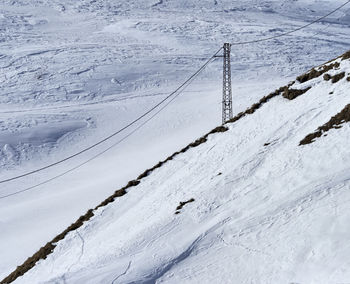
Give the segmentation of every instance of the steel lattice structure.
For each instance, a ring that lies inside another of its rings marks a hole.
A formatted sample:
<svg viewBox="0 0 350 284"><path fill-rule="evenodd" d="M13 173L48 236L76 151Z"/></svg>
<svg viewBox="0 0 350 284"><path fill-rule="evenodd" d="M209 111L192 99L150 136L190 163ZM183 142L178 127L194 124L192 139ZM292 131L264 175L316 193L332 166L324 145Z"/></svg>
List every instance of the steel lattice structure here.
<svg viewBox="0 0 350 284"><path fill-rule="evenodd" d="M231 73L230 54L231 46L229 43L225 43L223 48L224 52L223 59L223 90L222 111L222 122L223 124L229 120L233 117L232 110L232 98L231 77Z"/></svg>
<svg viewBox="0 0 350 284"><path fill-rule="evenodd" d="M225 43L224 46L224 60L223 79L222 100L222 121L223 125L224 123L232 118L232 98L231 77L231 60L230 56L231 50L231 46L229 43Z"/></svg>

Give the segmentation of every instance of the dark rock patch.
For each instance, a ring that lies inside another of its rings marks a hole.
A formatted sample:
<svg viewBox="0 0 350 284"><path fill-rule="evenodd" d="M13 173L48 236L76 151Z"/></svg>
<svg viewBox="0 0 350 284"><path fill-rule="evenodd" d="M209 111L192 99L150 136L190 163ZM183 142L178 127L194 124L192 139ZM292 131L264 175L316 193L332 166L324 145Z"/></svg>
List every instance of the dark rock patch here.
<svg viewBox="0 0 350 284"><path fill-rule="evenodd" d="M331 129L338 129L342 127L341 124L345 123L350 121L350 104L348 104L343 110L331 118L327 123L322 126L319 127L314 133L308 134L305 138L300 141L299 146L309 144L314 142L316 138L321 137L323 133L327 132Z"/></svg>
<svg viewBox="0 0 350 284"><path fill-rule="evenodd" d="M296 89L290 89L288 88L284 91L282 96L287 99L292 100L305 93L312 88L311 87L304 89L300 90Z"/></svg>
<svg viewBox="0 0 350 284"><path fill-rule="evenodd" d="M175 214L179 214L182 212L180 211L186 204L194 202L196 200L193 198L189 199L188 201L180 202L180 204L176 207L176 211Z"/></svg>
<svg viewBox="0 0 350 284"><path fill-rule="evenodd" d="M301 83L303 83L320 76L332 69L338 68L340 65L340 63L336 62L333 63L328 65L324 65L320 67L319 66L319 70L317 70L314 68L312 69L308 72L296 78Z"/></svg>
<svg viewBox="0 0 350 284"><path fill-rule="evenodd" d="M350 51L349 51L345 53L341 56L342 58L342 60L350 59Z"/></svg>
<svg viewBox="0 0 350 284"><path fill-rule="evenodd" d="M324 80L328 81L331 80L332 77L328 74L326 74L323 76Z"/></svg>
<svg viewBox="0 0 350 284"><path fill-rule="evenodd" d="M337 82L345 77L345 72L340 72L342 73L337 74L332 77L332 83L337 83Z"/></svg>
<svg viewBox="0 0 350 284"><path fill-rule="evenodd" d="M345 77L345 72L340 72L342 73L337 74L333 76L332 76L328 74L326 74L323 76L324 80L329 81L330 79L332 83L337 83L337 82Z"/></svg>

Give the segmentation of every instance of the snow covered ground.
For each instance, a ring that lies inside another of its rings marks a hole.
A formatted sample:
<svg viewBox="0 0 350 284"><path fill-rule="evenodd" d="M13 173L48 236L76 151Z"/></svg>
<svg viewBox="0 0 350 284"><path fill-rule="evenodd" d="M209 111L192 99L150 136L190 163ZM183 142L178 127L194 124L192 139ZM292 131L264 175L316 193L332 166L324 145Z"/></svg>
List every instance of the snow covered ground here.
<svg viewBox="0 0 350 284"><path fill-rule="evenodd" d="M320 77L292 87L303 89L311 86L311 90L291 101L281 96L274 98L253 114L244 117L235 123L229 124L229 131L209 136L208 142L179 155L141 181L140 185L129 189L127 194L97 211L92 219L60 241L54 252L14 283L319 283L346 283L350 278L350 253L348 225L350 221L350 153L347 142L350 138L350 124L343 124L342 128L331 130L311 144L298 147L300 140L342 110L349 102L350 81L345 78L334 84ZM328 73L332 75L344 72L350 77L350 60L342 62L341 67ZM174 214L178 203L192 198L194 202L186 204L178 214Z"/></svg>
<svg viewBox="0 0 350 284"><path fill-rule="evenodd" d="M244 41L277 34L302 25L332 10L344 1L193 1L109 1L3 0L0 5L0 180L49 164L96 142L123 126L156 103L182 82L225 42ZM0 199L0 278L5 276L89 208L93 207L111 193L144 170L201 135L221 122L220 106L222 62L218 60L210 65L197 81L164 112L138 132L109 152L74 172L54 181L18 195ZM307 69L335 57L350 48L350 7L346 7L329 18L293 36L233 49L232 66L234 93L234 112L238 113L272 90L286 83ZM108 143L67 163L30 177L0 185L0 198L41 182L77 165L122 138L127 132ZM162 199L161 188L155 188L149 197ZM128 195L124 209L137 203ZM141 188L134 192L136 198L144 198ZM175 199L163 206L173 206L181 200ZM315 120L315 125L306 130L313 131L320 120ZM223 214L232 214L222 207ZM223 159L223 155L217 153L217 159ZM229 164L239 169L240 164ZM118 265L112 268L118 273ZM212 200L210 195L202 197Z"/></svg>

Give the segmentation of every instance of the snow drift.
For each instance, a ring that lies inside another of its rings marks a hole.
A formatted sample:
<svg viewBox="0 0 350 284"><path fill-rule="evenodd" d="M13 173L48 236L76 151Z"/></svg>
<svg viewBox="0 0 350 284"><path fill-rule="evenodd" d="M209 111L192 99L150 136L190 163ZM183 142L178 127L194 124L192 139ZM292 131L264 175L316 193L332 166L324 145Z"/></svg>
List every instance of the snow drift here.
<svg viewBox="0 0 350 284"><path fill-rule="evenodd" d="M312 70L288 85L265 97L244 112L237 115L232 121L208 134L141 175L127 186L119 196L113 196L87 214L88 218L80 220L79 225L69 230L62 240L54 240L52 249L42 260L37 259L34 267L16 280L15 283L198 283L336 283L350 280L350 248L347 244L350 234L347 228L350 218L350 153L348 149L350 130L348 115L350 76L350 61L347 54L333 61ZM300 146L300 141L318 129L320 133L310 143ZM306 90L296 96L289 97L291 90ZM344 73L341 79L332 81L327 79ZM321 128L330 121L335 121L333 127ZM333 119L340 116L345 118Z"/></svg>

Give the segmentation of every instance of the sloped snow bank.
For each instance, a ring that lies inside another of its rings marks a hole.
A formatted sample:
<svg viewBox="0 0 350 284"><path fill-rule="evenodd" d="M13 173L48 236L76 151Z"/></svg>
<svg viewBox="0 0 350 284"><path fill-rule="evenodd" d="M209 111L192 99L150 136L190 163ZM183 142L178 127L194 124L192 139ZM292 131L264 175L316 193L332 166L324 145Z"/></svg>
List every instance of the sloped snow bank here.
<svg viewBox="0 0 350 284"><path fill-rule="evenodd" d="M350 127L347 123L340 129L331 130L328 136L319 138L312 144L300 147L298 142L309 132L325 122L349 103L349 82L344 79L334 84L326 81L321 76L313 79L312 88L304 94L289 102L279 95L250 115L245 116L229 126L229 131L209 137L207 142L180 155L153 172L121 198L97 211L91 220L59 242L53 253L16 281L16 283L65 281L69 283L211 283L215 282L256 283L334 283L347 281L350 277L350 248L347 244L350 234L347 228L350 218L350 155L347 142L350 138ZM183 208L181 214L174 214L178 203L191 198L196 200ZM338 70L350 73L349 61L342 61Z"/></svg>

